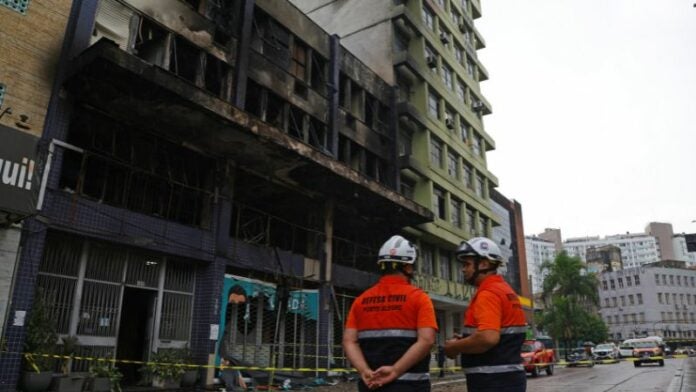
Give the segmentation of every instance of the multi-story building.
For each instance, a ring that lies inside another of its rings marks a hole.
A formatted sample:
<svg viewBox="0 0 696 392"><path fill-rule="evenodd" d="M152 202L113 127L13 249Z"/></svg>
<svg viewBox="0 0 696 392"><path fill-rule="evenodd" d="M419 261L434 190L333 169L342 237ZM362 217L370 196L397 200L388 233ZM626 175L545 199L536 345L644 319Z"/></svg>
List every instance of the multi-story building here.
<svg viewBox="0 0 696 392"><path fill-rule="evenodd" d="M638 234L628 234L614 235L608 236L601 238L597 236L591 237L569 238L563 244L564 248L570 256L579 256L583 261L587 261L587 251L591 248L596 248L608 245L612 245L620 247L623 266L623 268L629 268L658 261L659 259L656 238L650 235L637 233Z"/></svg>
<svg viewBox="0 0 696 392"><path fill-rule="evenodd" d="M532 292L536 295L541 293L543 289L543 281L548 272L546 271L542 271L542 265L546 262L552 262L557 255L554 243L550 241L542 239L536 236L525 236L525 243L527 263L527 272L531 278L532 286Z"/></svg>
<svg viewBox="0 0 696 392"><path fill-rule="evenodd" d="M479 0L437 0L367 1L363 0L307 2L295 0L296 4L327 30L339 35L346 46L387 81L396 85L399 129L399 161L401 176L400 193L433 210L435 221L407 229L406 234L419 242L421 256L418 284L429 292L435 303L440 326L440 338L445 339L460 325L471 291L463 288L463 275L453 262L453 252L462 240L476 236L491 236L493 227L501 223L489 204L490 190L497 185L497 178L488 170L486 155L496 145L483 126L483 116L491 112L491 107L481 92L480 83L489 77L476 52L485 47L485 42L473 22L482 15Z"/></svg>
<svg viewBox="0 0 696 392"><path fill-rule="evenodd" d="M10 314L11 290L16 281L15 275L20 249L21 222L26 216L34 215L41 185L40 159L37 153L38 141L43 131L56 74L55 64L59 62L64 34L71 10L71 0L48 1L44 0L31 1L0 1L0 82L0 210L0 336L4 333L6 319L13 323L22 323L22 312Z"/></svg>
<svg viewBox="0 0 696 392"><path fill-rule="evenodd" d="M543 233L538 234L539 239L540 238L554 243L556 254L560 253L563 249L563 245L561 231L560 229L546 228Z"/></svg>
<svg viewBox="0 0 696 392"><path fill-rule="evenodd" d="M696 271L684 268L684 262L660 262L637 267L632 267L617 271L602 273L599 277L600 314L609 328L611 337L616 340L653 335L665 337L665 339L686 340L693 344L696 340Z"/></svg>
<svg viewBox="0 0 696 392"><path fill-rule="evenodd" d="M672 241L674 235L672 225L668 223L651 222L646 225L645 232L647 234L655 237L657 241L658 253L658 260L675 260L675 252Z"/></svg>
<svg viewBox="0 0 696 392"><path fill-rule="evenodd" d="M77 335L82 356L142 360L158 349L191 347L197 364L212 364L219 344L225 344L238 360L262 366L313 367L345 366L340 349L341 322L354 296L377 280L375 260L379 245L394 232L432 220L433 213L401 194L396 139L396 97L393 87L287 1L264 0L229 2L198 0L155 2L140 0L75 1L72 11L34 0L26 15L34 26L51 26L70 14L67 43L57 67L67 71L58 78L41 138L47 149L46 189L42 195L41 218L28 218L10 311L30 313L35 291L45 298L60 336ZM6 327L0 367L1 390L15 390L26 326L18 322ZM431 262L451 277L449 252L430 247ZM486 206L475 222L481 233L490 231L490 210ZM119 363L126 384L137 382L135 366ZM13 102L13 82L4 82L15 113L21 113L21 104ZM61 28L36 38L60 43ZM484 196L462 191L472 203L484 204ZM89 364L75 359L73 370L84 370ZM238 305L232 293L248 297L244 305ZM415 191L424 194L430 183L424 182ZM51 19L38 13L56 11ZM474 163L480 167L485 161L479 156ZM481 191L487 190L481 171Z"/></svg>
<svg viewBox="0 0 696 392"><path fill-rule="evenodd" d="M615 271L623 269L622 263L621 250L619 247L612 245L607 245L599 247L587 249L586 258L587 271L593 273L599 273L607 271Z"/></svg>
<svg viewBox="0 0 696 392"><path fill-rule="evenodd" d="M686 262L686 265L690 267L696 267L696 251L689 251L687 244L687 235L683 234L677 234L672 237L672 244L674 252L674 259Z"/></svg>

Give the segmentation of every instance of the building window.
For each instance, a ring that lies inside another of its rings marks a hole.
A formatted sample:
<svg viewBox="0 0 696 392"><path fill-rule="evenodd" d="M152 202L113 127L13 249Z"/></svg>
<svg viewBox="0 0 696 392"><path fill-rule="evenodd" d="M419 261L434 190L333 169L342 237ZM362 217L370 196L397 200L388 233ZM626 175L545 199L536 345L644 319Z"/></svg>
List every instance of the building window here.
<svg viewBox="0 0 696 392"><path fill-rule="evenodd" d="M476 195L480 197L484 197L484 190L483 192L484 186L484 182L483 178L479 175L476 175L475 190Z"/></svg>
<svg viewBox="0 0 696 392"><path fill-rule="evenodd" d="M482 236L487 236L488 226L487 222L488 222L487 218L483 216L480 216L479 219L479 234Z"/></svg>
<svg viewBox="0 0 696 392"><path fill-rule="evenodd" d="M428 6L424 6L423 9L423 16L422 14L424 24L432 31L435 31L435 16L433 12Z"/></svg>
<svg viewBox="0 0 696 392"><path fill-rule="evenodd" d="M456 178L458 177L458 160L457 156L453 153L452 152L448 152L447 156L448 164L448 173L451 177Z"/></svg>
<svg viewBox="0 0 696 392"><path fill-rule="evenodd" d="M451 265L450 258L448 253L444 251L440 251L440 277L445 280L450 280L451 278L450 269L451 271Z"/></svg>
<svg viewBox="0 0 696 392"><path fill-rule="evenodd" d="M612 297L612 305L613 307L617 307L617 299L616 297Z"/></svg>
<svg viewBox="0 0 696 392"><path fill-rule="evenodd" d="M674 286L675 284L674 280L674 276L672 275L670 275L669 278L669 282L670 286Z"/></svg>
<svg viewBox="0 0 696 392"><path fill-rule="evenodd" d="M670 304L670 300L669 293L664 293L665 303L669 305Z"/></svg>
<svg viewBox="0 0 696 392"><path fill-rule="evenodd" d="M455 44L455 56L459 64L463 64L464 54L462 47L457 44Z"/></svg>
<svg viewBox="0 0 696 392"><path fill-rule="evenodd" d="M452 197L450 204L450 210L451 222L453 226L460 228L462 227L461 214L462 202Z"/></svg>
<svg viewBox="0 0 696 392"><path fill-rule="evenodd" d="M609 308L610 304L609 303L609 298L604 298L605 302L605 307L608 308Z"/></svg>
<svg viewBox="0 0 696 392"><path fill-rule="evenodd" d="M465 87L462 81L458 79L457 78L456 87L456 91L457 95L463 104L467 103L466 102L466 92Z"/></svg>
<svg viewBox="0 0 696 392"><path fill-rule="evenodd" d="M627 276L626 279L626 283L627 287L631 287L632 285L632 281L631 276Z"/></svg>
<svg viewBox="0 0 696 392"><path fill-rule="evenodd" d="M467 229L470 235L474 235L476 234L475 221L475 213L473 209L467 208L467 220L466 225L467 223Z"/></svg>
<svg viewBox="0 0 696 392"><path fill-rule="evenodd" d="M610 279L610 286L611 290L615 290L615 281L612 279Z"/></svg>
<svg viewBox="0 0 696 392"><path fill-rule="evenodd" d="M622 308L624 306L626 306L625 297L626 296L620 296L620 300Z"/></svg>
<svg viewBox="0 0 696 392"><path fill-rule="evenodd" d="M660 285L660 281L659 276L658 274L653 275L655 276L655 283L656 285Z"/></svg>
<svg viewBox="0 0 696 392"><path fill-rule="evenodd" d="M437 95L431 92L428 97L428 111L431 116L435 118L439 118L440 99Z"/></svg>
<svg viewBox="0 0 696 392"><path fill-rule="evenodd" d="M308 51L306 45L299 41L300 40L294 39L294 45L292 55L290 73L296 78L303 81L306 81L307 71L307 55Z"/></svg>
<svg viewBox="0 0 696 392"><path fill-rule="evenodd" d="M421 264L422 264L421 270L424 275L431 276L433 275L433 252L431 248L427 246L423 245L421 248L422 260Z"/></svg>
<svg viewBox="0 0 696 392"><path fill-rule="evenodd" d="M632 295L628 295L629 305L633 305L635 304L634 301L634 296Z"/></svg>
<svg viewBox="0 0 696 392"><path fill-rule="evenodd" d="M667 284L667 279L666 275L662 274L664 275L661 275L662 285L666 286Z"/></svg>
<svg viewBox="0 0 696 392"><path fill-rule="evenodd" d="M643 294L639 293L637 295L637 301L639 305L643 304L643 300L642 295Z"/></svg>
<svg viewBox="0 0 696 392"><path fill-rule="evenodd" d="M639 275L634 275L634 278L635 286L639 286L640 284L640 282Z"/></svg>
<svg viewBox="0 0 696 392"><path fill-rule="evenodd" d="M466 70L468 75L473 79L474 79L475 66L473 62L469 59L467 57L466 64Z"/></svg>
<svg viewBox="0 0 696 392"><path fill-rule="evenodd" d="M451 90L452 88L452 70L447 65L443 65L442 70L442 78L443 82L447 88Z"/></svg>
<svg viewBox="0 0 696 392"><path fill-rule="evenodd" d="M618 282L618 286L619 288L623 288L624 287L623 280L622 278L618 278L617 280Z"/></svg>
<svg viewBox="0 0 696 392"><path fill-rule="evenodd" d="M442 219L446 219L445 207L445 193L442 189L435 187L433 193L433 211L438 218Z"/></svg>
<svg viewBox="0 0 696 392"><path fill-rule="evenodd" d="M442 167L443 145L441 141L433 136L431 140L431 164L436 167L440 168Z"/></svg>
<svg viewBox="0 0 696 392"><path fill-rule="evenodd" d="M471 166L465 163L463 166L463 182L466 187L470 189L472 188L473 170Z"/></svg>
<svg viewBox="0 0 696 392"><path fill-rule="evenodd" d="M474 155L479 156L483 155L482 154L482 148L481 150L482 144L482 139L480 135L476 134L474 134L472 146L473 151Z"/></svg>

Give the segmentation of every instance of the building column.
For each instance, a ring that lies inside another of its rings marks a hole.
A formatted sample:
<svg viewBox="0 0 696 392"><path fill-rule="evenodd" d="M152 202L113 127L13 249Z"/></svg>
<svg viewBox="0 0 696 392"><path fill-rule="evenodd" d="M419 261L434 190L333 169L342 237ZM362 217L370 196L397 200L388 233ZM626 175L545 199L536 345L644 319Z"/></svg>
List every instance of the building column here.
<svg viewBox="0 0 696 392"><path fill-rule="evenodd" d="M319 325L319 349L317 355L320 360L316 361L318 367L330 367L332 360L333 330L332 326L334 309L333 304L332 269L335 201L329 198L324 205L324 227L325 239L323 253L321 259L321 285L319 291L319 315L318 319Z"/></svg>
<svg viewBox="0 0 696 392"><path fill-rule="evenodd" d="M237 47L236 59L234 71L233 100L234 105L243 110L245 106L246 91L248 74L248 65L250 53L250 48L252 33L252 27L254 20L254 14L255 0L243 0L240 11L243 16L240 20L242 21L239 32L239 43Z"/></svg>

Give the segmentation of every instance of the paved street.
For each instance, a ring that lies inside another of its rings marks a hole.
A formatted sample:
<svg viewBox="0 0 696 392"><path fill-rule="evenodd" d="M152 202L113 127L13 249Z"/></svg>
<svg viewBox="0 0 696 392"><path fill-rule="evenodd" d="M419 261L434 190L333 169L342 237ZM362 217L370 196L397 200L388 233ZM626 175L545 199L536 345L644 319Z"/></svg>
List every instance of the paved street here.
<svg viewBox="0 0 696 392"><path fill-rule="evenodd" d="M696 390L696 357L682 359L666 359L664 368L656 365L645 365L636 369L631 362L597 365L592 368L573 368L557 367L553 376L546 376L544 372L537 378L528 377L528 392L634 392L638 391L671 392L684 392ZM466 384L460 377L451 375L443 380L434 377L432 392L461 392L466 391ZM358 390L353 384L342 383L335 386L312 389L317 392L345 392Z"/></svg>

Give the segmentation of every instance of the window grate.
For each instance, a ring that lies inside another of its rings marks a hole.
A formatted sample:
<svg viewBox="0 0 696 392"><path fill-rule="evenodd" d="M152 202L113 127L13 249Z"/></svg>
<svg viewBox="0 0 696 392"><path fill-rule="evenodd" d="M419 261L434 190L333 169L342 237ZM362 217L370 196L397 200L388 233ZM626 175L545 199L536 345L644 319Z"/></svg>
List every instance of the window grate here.
<svg viewBox="0 0 696 392"><path fill-rule="evenodd" d="M0 83L0 107L2 107L3 102L5 93L6 91L6 87L4 84ZM3 1L4 0L0 0L1 1Z"/></svg>
<svg viewBox="0 0 696 392"><path fill-rule="evenodd" d="M7 7L15 11L25 15L29 6L30 0L0 0L0 5Z"/></svg>

